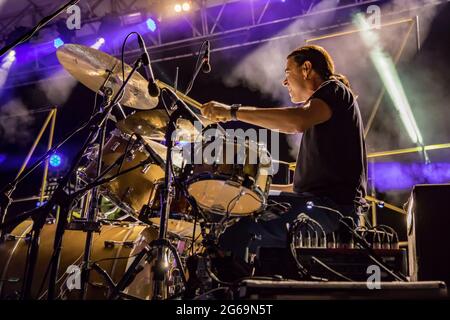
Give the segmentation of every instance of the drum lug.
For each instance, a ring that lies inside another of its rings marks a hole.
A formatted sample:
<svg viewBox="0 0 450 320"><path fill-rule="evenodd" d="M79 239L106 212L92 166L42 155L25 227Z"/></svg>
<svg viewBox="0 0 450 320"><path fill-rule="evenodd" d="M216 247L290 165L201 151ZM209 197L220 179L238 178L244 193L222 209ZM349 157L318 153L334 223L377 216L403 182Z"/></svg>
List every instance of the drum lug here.
<svg viewBox="0 0 450 320"><path fill-rule="evenodd" d="M117 246L121 246L126 248L130 248L131 249L135 247L136 241L121 241L105 240L104 243L105 248L111 249Z"/></svg>
<svg viewBox="0 0 450 320"><path fill-rule="evenodd" d="M11 234L7 234L5 237L5 240L8 241L14 241L21 240L21 239L25 241L25 242L29 242L31 239L31 235L29 232L27 235L23 236L16 236Z"/></svg>
<svg viewBox="0 0 450 320"><path fill-rule="evenodd" d="M134 160L136 156L135 154L135 150L131 150L127 153L126 157L126 161L130 162Z"/></svg>
<svg viewBox="0 0 450 320"><path fill-rule="evenodd" d="M79 230L87 232L88 231L97 232L95 233L100 233L101 227L101 223L98 221L89 221L77 219L75 219L70 222L67 225L66 229L69 230Z"/></svg>
<svg viewBox="0 0 450 320"><path fill-rule="evenodd" d="M114 152L115 152L120 145L122 143L118 142L115 142L111 147L111 149L110 150Z"/></svg>
<svg viewBox="0 0 450 320"><path fill-rule="evenodd" d="M141 173L146 174L152 165L153 164L147 164L141 169Z"/></svg>

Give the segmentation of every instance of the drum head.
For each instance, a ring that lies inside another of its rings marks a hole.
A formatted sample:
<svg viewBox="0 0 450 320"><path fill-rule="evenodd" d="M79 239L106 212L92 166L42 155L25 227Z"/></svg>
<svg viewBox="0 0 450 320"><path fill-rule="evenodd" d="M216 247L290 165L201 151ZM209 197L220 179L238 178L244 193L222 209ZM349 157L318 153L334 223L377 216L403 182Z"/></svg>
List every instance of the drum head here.
<svg viewBox="0 0 450 320"><path fill-rule="evenodd" d="M199 206L214 213L225 215L228 210L232 216L244 216L249 215L260 210L264 203L263 196L256 191L244 187L232 185L223 180L201 180L191 183L188 188L188 191L191 196L195 198Z"/></svg>

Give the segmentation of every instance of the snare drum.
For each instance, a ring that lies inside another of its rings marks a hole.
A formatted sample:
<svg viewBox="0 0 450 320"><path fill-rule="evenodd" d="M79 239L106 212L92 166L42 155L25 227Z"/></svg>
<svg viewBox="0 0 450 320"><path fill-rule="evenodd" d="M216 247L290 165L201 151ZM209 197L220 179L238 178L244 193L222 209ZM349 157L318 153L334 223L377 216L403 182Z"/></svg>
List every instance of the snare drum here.
<svg viewBox="0 0 450 320"><path fill-rule="evenodd" d="M235 142L220 136L216 141L202 144L201 149L195 144L187 145L183 154L185 165L182 171L182 175L186 182L189 194L196 200L198 205L204 210L221 215L242 216L250 215L258 212L265 207L266 201L272 178L272 164L271 157L265 146L252 141ZM200 159L200 163L195 163Z"/></svg>

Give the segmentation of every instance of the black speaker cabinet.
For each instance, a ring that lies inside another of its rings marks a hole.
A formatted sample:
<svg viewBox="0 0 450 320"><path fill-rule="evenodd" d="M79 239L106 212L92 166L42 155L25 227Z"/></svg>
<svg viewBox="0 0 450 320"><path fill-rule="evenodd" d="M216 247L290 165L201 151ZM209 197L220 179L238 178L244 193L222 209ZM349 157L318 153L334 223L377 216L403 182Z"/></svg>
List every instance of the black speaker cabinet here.
<svg viewBox="0 0 450 320"><path fill-rule="evenodd" d="M450 286L450 184L442 184L440 185L416 185L413 189L408 205L407 229L408 235L408 252L409 268L412 281L417 281L438 280L446 282L447 286Z"/></svg>

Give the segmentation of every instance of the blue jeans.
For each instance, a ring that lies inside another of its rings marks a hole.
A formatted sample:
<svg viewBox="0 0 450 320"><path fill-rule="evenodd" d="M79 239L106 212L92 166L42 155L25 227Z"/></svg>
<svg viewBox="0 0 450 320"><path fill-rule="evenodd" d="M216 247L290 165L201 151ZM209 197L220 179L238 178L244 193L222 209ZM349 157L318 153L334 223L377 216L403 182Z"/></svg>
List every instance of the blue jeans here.
<svg viewBox="0 0 450 320"><path fill-rule="evenodd" d="M220 237L219 245L223 251L230 251L237 257L241 259L247 260L248 253L256 255L259 247L278 247L282 248L287 246L288 236L287 224L295 220L300 213L304 213L321 224L326 234L342 231L342 226L339 222L339 218L337 214L324 209L316 208L308 209L306 203L310 201L317 205L329 207L339 211L345 216L350 216L357 222L357 215L354 205L337 205L331 199L324 197L317 197L307 194L286 193L282 192L280 196L268 197L278 202L285 202L290 203L291 207L289 211L274 219L267 221L259 220L255 221L254 217L246 217L242 218L236 223L227 229Z"/></svg>

